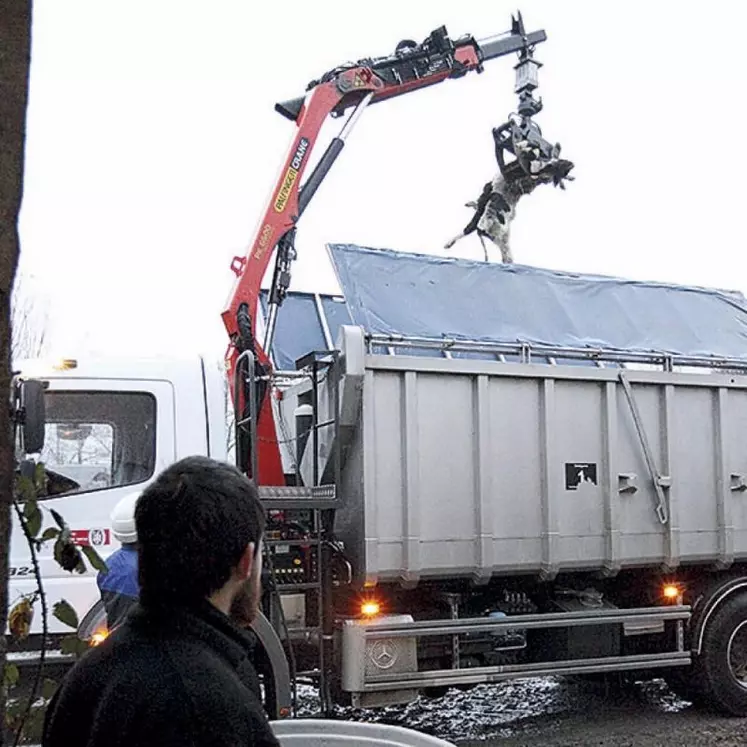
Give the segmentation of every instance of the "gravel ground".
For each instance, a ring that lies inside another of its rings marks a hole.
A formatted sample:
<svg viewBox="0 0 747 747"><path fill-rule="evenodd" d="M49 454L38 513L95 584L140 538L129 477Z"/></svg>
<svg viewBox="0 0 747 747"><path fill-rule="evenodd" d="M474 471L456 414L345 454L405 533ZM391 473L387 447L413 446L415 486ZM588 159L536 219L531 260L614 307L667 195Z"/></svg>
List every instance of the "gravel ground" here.
<svg viewBox="0 0 747 747"><path fill-rule="evenodd" d="M620 687L591 684L564 678L535 678L488 686L480 686L466 692L452 690L443 698L436 700L420 699L407 705L367 711L338 708L336 717L358 721L387 723L414 729L440 737L462 747L538 747L679 747L702 746L741 747L747 744L747 719L732 719L699 711L670 692L663 682L658 680ZM299 685L299 717L317 717L318 702L315 689L307 685Z"/></svg>
<svg viewBox="0 0 747 747"><path fill-rule="evenodd" d="M481 739L456 737L453 741L461 745L504 745L512 747L541 745L549 747L637 747L641 746L672 747L685 747L691 745L722 745L727 747L747 744L747 720L728 718L699 711L670 693L662 682L640 683L628 692L599 692L586 687L559 686L560 701L565 700L565 707L550 713L519 718L498 733L485 730Z"/></svg>
<svg viewBox="0 0 747 747"><path fill-rule="evenodd" d="M539 745L546 747L679 747L719 745L728 747L747 744L747 719L731 719L702 712L672 694L662 681L639 683L623 689L576 682L566 679L543 678L518 681L494 686L480 686L468 692L451 691L443 699L431 701L422 699L408 705L365 712L339 709L337 716L354 720L387 723L416 729L442 738L464 747ZM299 690L300 716L311 716L316 706L313 689L302 686Z"/></svg>

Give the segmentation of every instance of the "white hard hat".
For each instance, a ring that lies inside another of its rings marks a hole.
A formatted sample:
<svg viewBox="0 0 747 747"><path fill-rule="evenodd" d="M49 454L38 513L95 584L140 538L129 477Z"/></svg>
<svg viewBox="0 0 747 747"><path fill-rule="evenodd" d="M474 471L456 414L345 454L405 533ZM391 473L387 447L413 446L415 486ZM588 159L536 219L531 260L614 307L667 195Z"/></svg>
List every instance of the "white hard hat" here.
<svg viewBox="0 0 747 747"><path fill-rule="evenodd" d="M139 493L130 493L119 501L114 508L111 514L112 530L114 537L121 543L128 544L137 542L137 535L134 516L136 503L140 495Z"/></svg>

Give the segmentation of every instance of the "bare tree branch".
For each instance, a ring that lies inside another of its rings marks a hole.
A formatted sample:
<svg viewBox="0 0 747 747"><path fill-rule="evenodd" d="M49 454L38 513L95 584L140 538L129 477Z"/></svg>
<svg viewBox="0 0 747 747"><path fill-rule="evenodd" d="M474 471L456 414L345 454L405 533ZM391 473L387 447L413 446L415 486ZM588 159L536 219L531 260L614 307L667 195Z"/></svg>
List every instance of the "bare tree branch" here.
<svg viewBox="0 0 747 747"><path fill-rule="evenodd" d="M11 340L11 358L14 363L20 360L40 357L44 353L48 320L48 310L45 301L38 292L35 293L28 276L19 273L16 277L11 302L12 335Z"/></svg>

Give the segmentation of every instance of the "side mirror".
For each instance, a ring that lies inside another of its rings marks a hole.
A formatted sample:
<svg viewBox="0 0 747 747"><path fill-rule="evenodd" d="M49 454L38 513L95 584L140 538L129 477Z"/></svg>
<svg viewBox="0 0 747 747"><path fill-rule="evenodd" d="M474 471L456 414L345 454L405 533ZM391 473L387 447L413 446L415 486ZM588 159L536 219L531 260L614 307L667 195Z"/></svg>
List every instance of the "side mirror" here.
<svg viewBox="0 0 747 747"><path fill-rule="evenodd" d="M38 380L31 379L20 381L20 403L23 413L22 429L23 449L26 454L33 454L41 452L44 446L45 438L45 402L44 397L45 383Z"/></svg>

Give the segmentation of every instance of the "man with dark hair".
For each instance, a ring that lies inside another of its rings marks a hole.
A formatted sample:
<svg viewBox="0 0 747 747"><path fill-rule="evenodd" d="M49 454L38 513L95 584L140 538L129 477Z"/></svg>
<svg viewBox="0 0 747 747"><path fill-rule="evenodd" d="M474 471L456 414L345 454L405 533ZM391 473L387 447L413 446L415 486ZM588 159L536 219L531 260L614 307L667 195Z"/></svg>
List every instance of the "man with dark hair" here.
<svg viewBox="0 0 747 747"><path fill-rule="evenodd" d="M123 625L71 669L47 709L43 747L242 747L252 745L278 745L262 708L257 675L248 658L252 639L228 617L232 609L239 601L247 621L256 613L260 596L261 552L264 514L255 486L233 466L203 457L190 457L170 466L141 494L134 512L139 545L140 600Z"/></svg>

